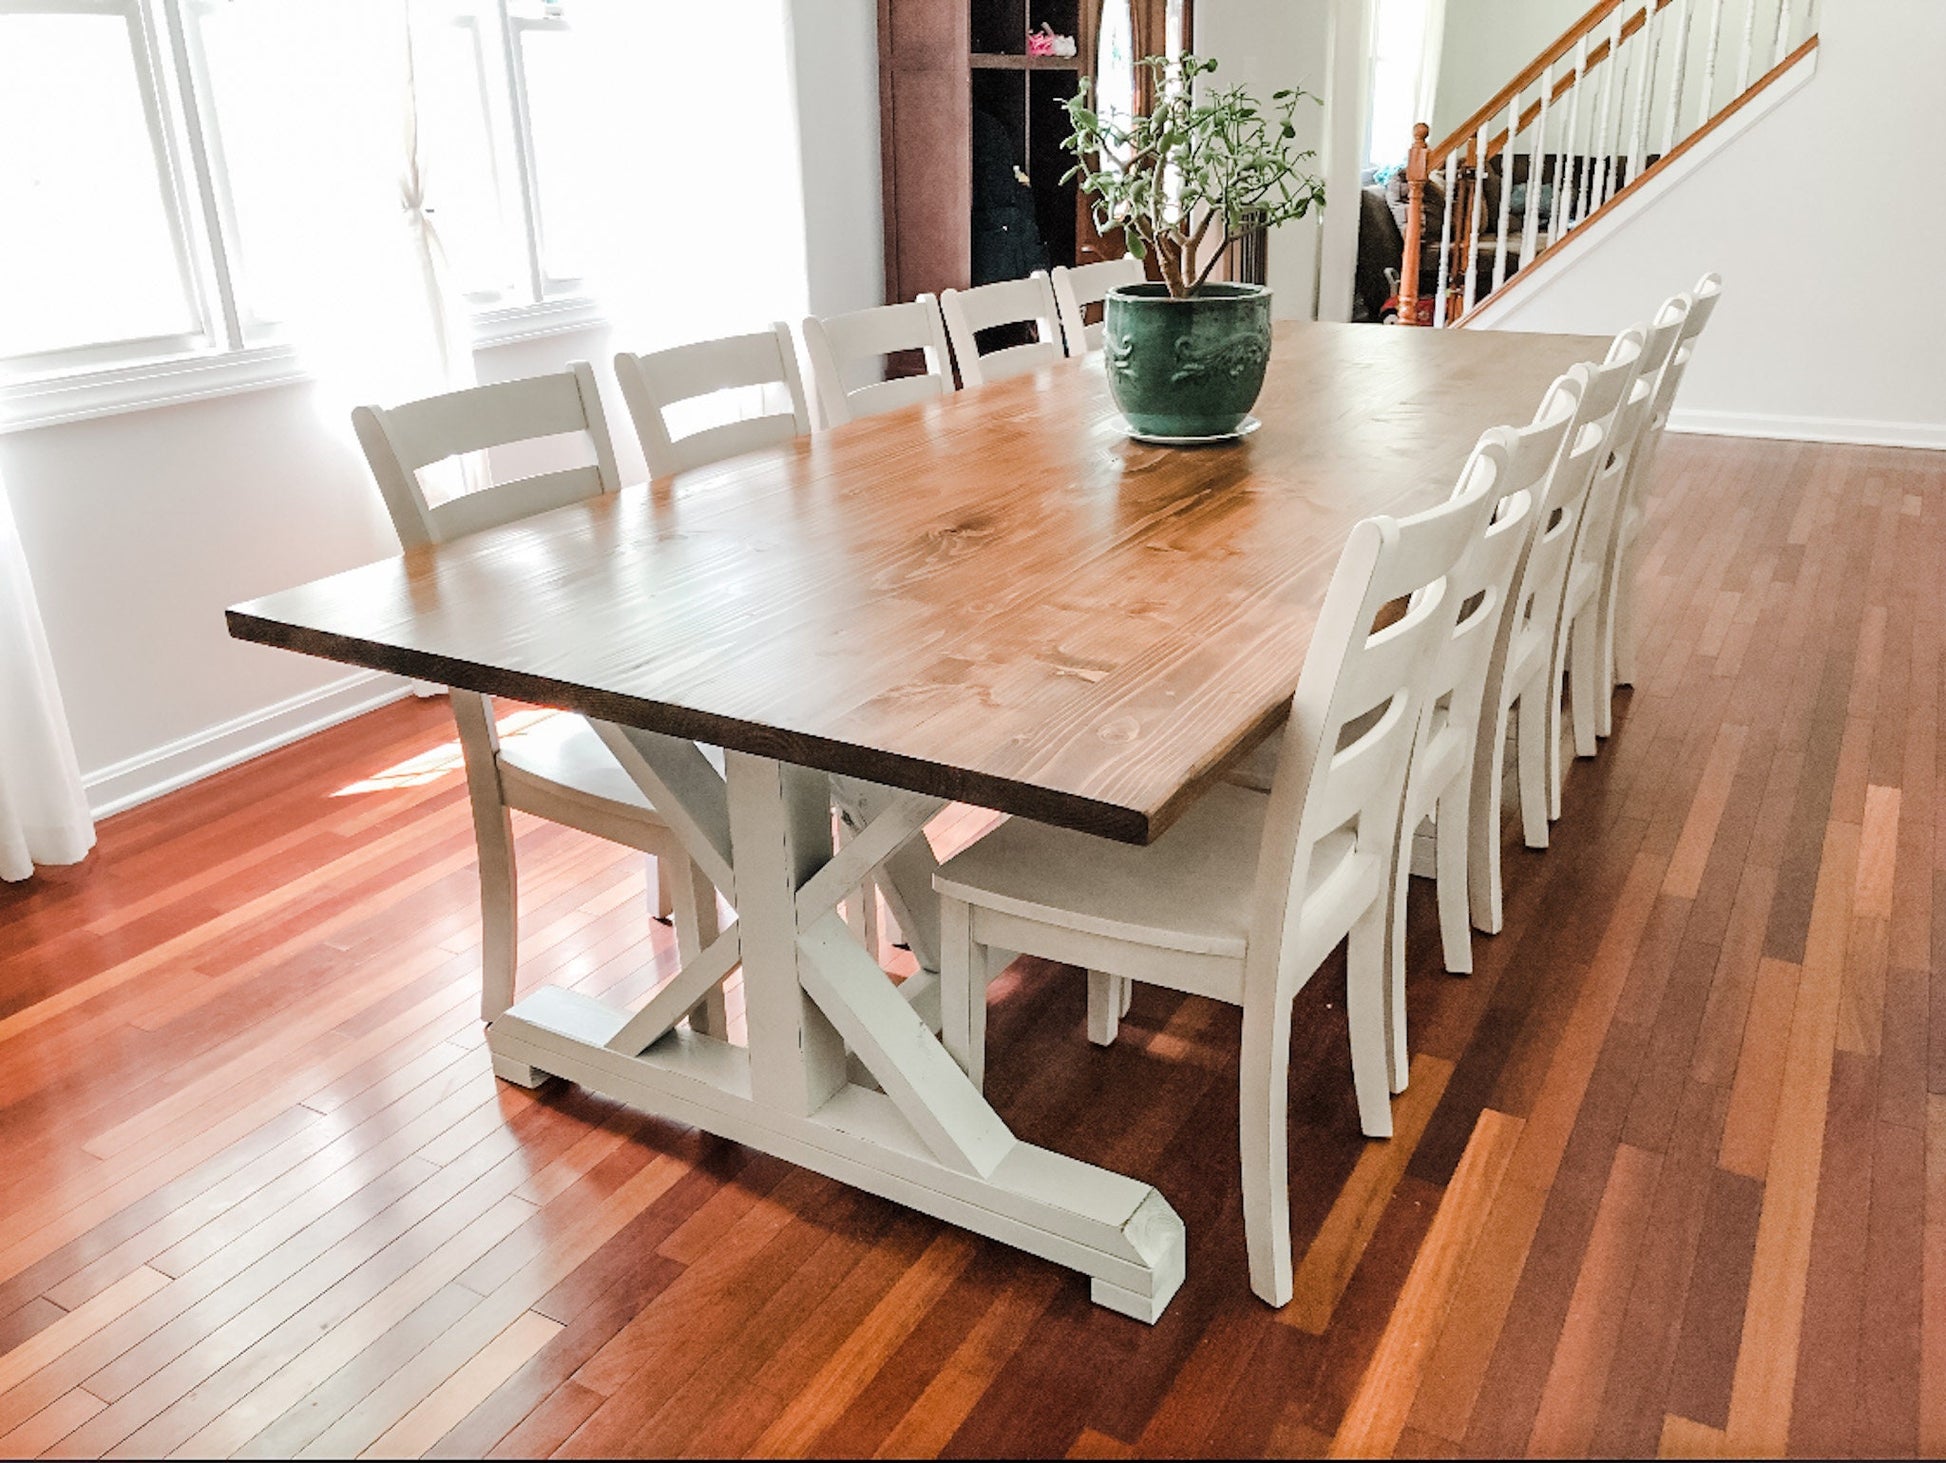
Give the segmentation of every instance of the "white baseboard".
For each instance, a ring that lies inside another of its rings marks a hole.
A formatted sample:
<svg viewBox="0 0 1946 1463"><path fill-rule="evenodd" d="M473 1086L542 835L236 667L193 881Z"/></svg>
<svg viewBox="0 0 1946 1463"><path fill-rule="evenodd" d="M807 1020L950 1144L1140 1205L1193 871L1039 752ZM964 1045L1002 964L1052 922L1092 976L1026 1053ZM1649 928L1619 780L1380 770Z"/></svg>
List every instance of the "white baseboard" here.
<svg viewBox="0 0 1946 1463"><path fill-rule="evenodd" d="M1946 450L1946 422L1907 422L1682 409L1672 410L1668 429L1679 433L1937 450Z"/></svg>
<svg viewBox="0 0 1946 1463"><path fill-rule="evenodd" d="M137 805L410 694L410 686L400 678L376 672L358 672L320 688L204 730L86 775L83 782L91 812L98 819Z"/></svg>

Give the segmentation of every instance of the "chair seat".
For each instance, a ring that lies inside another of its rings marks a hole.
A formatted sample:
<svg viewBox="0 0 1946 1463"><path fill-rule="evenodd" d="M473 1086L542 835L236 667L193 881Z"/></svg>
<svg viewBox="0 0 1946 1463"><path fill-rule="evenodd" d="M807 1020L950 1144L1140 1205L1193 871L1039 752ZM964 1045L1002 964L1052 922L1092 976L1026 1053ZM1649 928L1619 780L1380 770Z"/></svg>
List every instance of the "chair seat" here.
<svg viewBox="0 0 1946 1463"><path fill-rule="evenodd" d="M934 882L941 893L973 905L1048 925L1183 953L1242 961L1247 948L1259 852L1269 799L1248 789L1219 783L1153 845L1136 847L1014 818L943 865ZM1318 842L1305 901L1305 924L1334 932L1324 950L1337 943L1353 918L1380 892L1379 860L1357 852L1351 835L1340 833ZM1350 901L1350 917L1329 917L1343 901ZM1319 920L1308 917L1317 905Z"/></svg>
<svg viewBox="0 0 1946 1463"><path fill-rule="evenodd" d="M598 810L663 824L646 797L601 741L587 721L578 715L560 714L543 719L527 729L503 739L498 760L510 805L526 807L521 791L537 791L543 798L565 796L571 801L598 806Z"/></svg>

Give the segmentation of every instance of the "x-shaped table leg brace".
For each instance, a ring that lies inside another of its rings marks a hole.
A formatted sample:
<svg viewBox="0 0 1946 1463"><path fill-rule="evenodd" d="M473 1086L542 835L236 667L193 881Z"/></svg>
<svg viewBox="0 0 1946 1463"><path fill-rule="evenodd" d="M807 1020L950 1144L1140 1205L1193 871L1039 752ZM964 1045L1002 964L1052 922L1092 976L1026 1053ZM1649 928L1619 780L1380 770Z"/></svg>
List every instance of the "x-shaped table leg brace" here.
<svg viewBox="0 0 1946 1463"><path fill-rule="evenodd" d="M559 1075L757 1148L1090 1275L1096 1302L1144 1320L1156 1320L1183 1280L1182 1222L1158 1192L1140 1182L1019 1141L951 1057L913 1004L857 942L834 907L869 874L879 878L921 964L936 967L937 917L922 829L942 801L848 780L834 790L858 831L835 855L830 831L834 779L802 767L731 751L723 778L692 743L598 724L601 734L669 822L700 870L736 903L738 921L686 962L676 977L632 1017L564 990L542 990L512 1009L488 1033L498 1064ZM748 1047L734 1047L680 1020L739 962L743 969ZM876 1087L852 1080L852 1058L866 1069Z"/></svg>

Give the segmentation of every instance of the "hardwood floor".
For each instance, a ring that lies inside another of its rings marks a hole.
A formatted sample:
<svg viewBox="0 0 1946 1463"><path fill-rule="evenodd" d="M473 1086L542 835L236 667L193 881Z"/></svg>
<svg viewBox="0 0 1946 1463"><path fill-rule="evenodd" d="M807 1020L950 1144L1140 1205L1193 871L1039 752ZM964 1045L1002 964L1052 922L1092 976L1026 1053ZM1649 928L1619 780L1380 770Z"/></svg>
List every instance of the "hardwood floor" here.
<svg viewBox="0 0 1946 1463"><path fill-rule="evenodd" d="M1509 848L1507 925L1464 980L1440 974L1429 890L1414 890L1412 1078L1391 1143L1360 1140L1330 971L1300 998L1293 1070L1297 1300L1273 1313L1248 1293L1234 1157L1237 1012L1143 987L1113 1049L1088 1046L1080 975L1024 962L995 984L988 1088L1022 1136L1155 1181L1189 1226L1189 1281L1154 1329L1091 1306L1082 1279L768 1158L553 1083L531 1095L491 1080L478 1017L471 830L443 703L403 703L107 822L91 863L0 894L0 1456L832 1453L1481 1454L1946 1453L1946 804L1939 787L1946 465L1925 453L1670 437L1647 542L1642 675L1598 761L1574 763L1552 851ZM522 823L522 976L638 999L675 965L671 933L647 920L642 860L553 826Z"/></svg>

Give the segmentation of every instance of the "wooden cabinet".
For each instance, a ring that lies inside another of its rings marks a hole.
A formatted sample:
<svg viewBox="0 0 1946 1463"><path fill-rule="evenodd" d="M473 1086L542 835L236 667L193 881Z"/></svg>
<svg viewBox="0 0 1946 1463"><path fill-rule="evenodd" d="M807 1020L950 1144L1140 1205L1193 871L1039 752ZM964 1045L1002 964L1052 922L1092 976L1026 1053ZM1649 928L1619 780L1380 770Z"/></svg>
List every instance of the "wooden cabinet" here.
<svg viewBox="0 0 1946 1463"><path fill-rule="evenodd" d="M1074 184L1061 180L1074 160L1060 147L1069 130L1063 104L1100 65L1104 12L1128 38L1132 55L1177 49L1189 30L1188 0L879 0L881 132L887 299L892 300L1023 275L1036 267L1090 262L1120 254L1120 240L1099 237ZM1074 57L1029 56L1028 35L1043 25L1078 42Z"/></svg>

